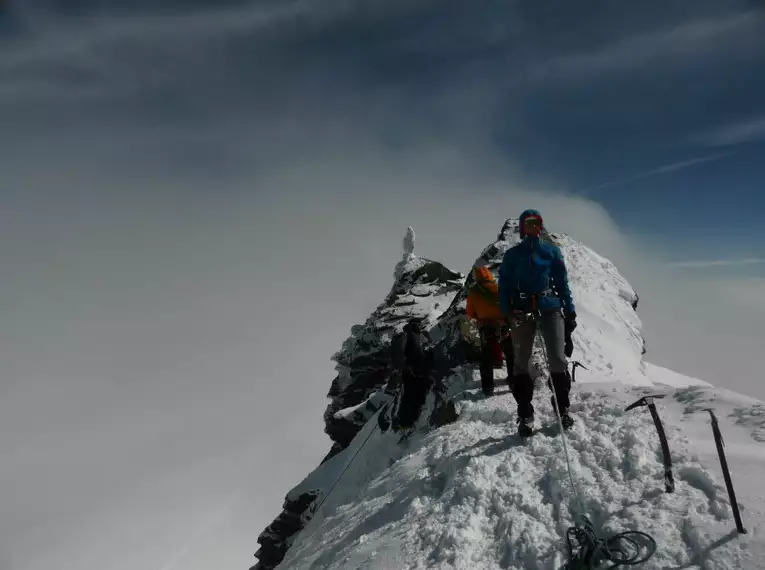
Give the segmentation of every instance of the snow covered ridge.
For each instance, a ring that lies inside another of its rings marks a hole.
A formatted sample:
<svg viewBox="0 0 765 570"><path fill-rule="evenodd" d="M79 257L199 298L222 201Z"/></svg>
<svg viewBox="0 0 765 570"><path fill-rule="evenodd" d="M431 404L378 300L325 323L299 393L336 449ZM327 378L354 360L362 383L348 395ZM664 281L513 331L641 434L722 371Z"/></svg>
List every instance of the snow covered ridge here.
<svg viewBox="0 0 765 570"><path fill-rule="evenodd" d="M563 472L560 438L555 431L538 350L532 373L538 375L536 403L540 419L548 418L550 426L526 446L515 436L515 403L503 385L506 371L497 371L498 394L489 400L479 396L474 347L464 336L465 279L437 263L414 256L414 232L405 238L403 257L396 267L392 292L363 325L357 325L334 358L338 372L329 394L332 400L325 414L326 430L335 443L324 461L286 496L283 513L260 535L257 570L347 568L448 568L559 569L565 549L565 530L572 524L576 503ZM731 424L747 442L739 448L750 459L765 441L765 405L737 400L696 380L644 362L640 320L636 313L637 295L609 261L565 235L552 233L545 236L559 244L564 254L579 319L573 356L590 370L579 372L572 393L572 412L578 420L571 435L572 459L590 518L603 530L636 528L655 535L661 549L646 568L759 568L757 558L739 550L739 543L724 544L724 565L710 564L706 550L729 530L730 511L712 444L701 450L690 443L689 429L712 441L704 410L725 399L726 439ZM432 387L412 436L401 442L401 434L389 429L398 400L382 390L390 374L388 349L391 339L411 317L422 318L430 332L438 364ZM672 397L658 402L671 447L678 489L674 495L664 495L661 456L650 414L623 409L648 391L667 391ZM519 240L517 221L507 220L496 240L477 259L495 273L505 251Z"/></svg>
<svg viewBox="0 0 765 570"><path fill-rule="evenodd" d="M464 277L458 273L452 272L440 263L415 256L405 250L404 257L396 266L394 285L383 303L374 311L363 325L355 325L351 330L351 335L343 344L342 349L332 357L338 373L332 384L327 396L332 399L324 414L325 431L335 443L325 461L348 446L353 438L373 414L387 401L379 397L379 391L386 383L391 372L390 359L390 343L394 335L400 332L410 319L421 319L425 329L432 327L443 312L447 309L455 294L463 288Z"/></svg>
<svg viewBox="0 0 765 570"><path fill-rule="evenodd" d="M565 532L573 524L577 506L567 478L561 439L547 398L538 398L539 415L550 420L531 440L521 440L514 432L515 405L503 389L494 398L465 398L460 404L460 420L435 430L418 432L401 444L395 432L381 433L371 421L347 450L310 475L304 488L333 484L342 469L347 467L341 481L292 544L280 568L292 570L389 570L438 568L504 570L559 570L567 560ZM578 420L567 437L577 484L587 513L604 534L634 529L649 533L657 542L656 554L639 568L650 570L724 570L765 568L765 539L756 524L765 518L759 478L765 459L765 446L746 433L752 426L724 427L729 458L749 535L736 535L705 413L687 412L688 404L704 405L710 398L722 421L759 404L702 386L681 388L664 385L670 396L659 405L669 439L677 485L675 493L665 493L655 429L647 412L624 410L627 405L657 387L622 386L606 381L575 387L574 412ZM658 383L672 382L677 376L657 368L650 373ZM688 377L681 384L694 382Z"/></svg>
<svg viewBox="0 0 765 570"><path fill-rule="evenodd" d="M477 358L476 347L463 335L463 327L466 297L465 276L448 269L438 262L419 257L415 253L415 233L410 227L403 241L403 255L394 270L394 284L386 298L363 324L352 327L351 335L333 357L338 374L332 383L328 396L331 400L324 413L325 431L334 442L322 465L349 446L358 433L378 411L390 401L390 396L382 392L390 374L390 341L411 317L422 319L424 328L429 329L442 365L433 392L427 400L420 419L421 427L438 422L437 411L465 386L464 375L453 373ZM270 570L280 561L297 531L326 493L326 489L318 487L288 494L282 514L258 536L260 570ZM564 246L564 254L569 255L568 248L575 251L586 269L580 281L586 281L590 275L598 284L609 283L610 301L623 313L632 314L630 323L638 332L640 324L630 304L636 296L612 266L599 271L606 262L592 251L572 241ZM506 250L519 241L517 220L506 220L495 241L484 249L480 257L482 263L489 263L495 272ZM576 288L576 269L569 263L575 301L580 301ZM598 369L597 359L580 359L584 363ZM631 360L640 362L640 352L634 345ZM396 409L394 401L384 412L389 416ZM620 337L632 338L634 334L624 329ZM380 422L383 426L391 424L389 420ZM577 309L582 315L582 306L577 304Z"/></svg>

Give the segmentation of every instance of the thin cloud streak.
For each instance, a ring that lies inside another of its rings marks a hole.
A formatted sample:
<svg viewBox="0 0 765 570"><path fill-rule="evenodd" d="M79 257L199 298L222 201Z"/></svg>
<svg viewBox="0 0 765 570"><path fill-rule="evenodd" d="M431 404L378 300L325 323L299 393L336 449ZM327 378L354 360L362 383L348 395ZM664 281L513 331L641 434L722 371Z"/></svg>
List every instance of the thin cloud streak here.
<svg viewBox="0 0 765 570"><path fill-rule="evenodd" d="M674 62L702 57L728 50L735 52L748 51L753 48L752 42L763 43L761 29L765 22L765 13L760 9L721 18L693 21L664 30L640 34L626 39L601 50L562 56L549 62L540 68L539 73L542 77L570 76L576 78L587 75L615 72L628 72L645 65L666 65Z"/></svg>
<svg viewBox="0 0 765 570"><path fill-rule="evenodd" d="M635 174L629 177L604 183L589 189L578 192L585 195L591 192L607 188L623 185L654 176L671 173L675 172L723 159L736 154L734 150L719 153L667 164L659 167Z"/></svg>
<svg viewBox="0 0 765 570"><path fill-rule="evenodd" d="M709 146L728 146L757 141L765 139L765 116L760 117L756 117L746 121L721 126L694 137L693 141Z"/></svg>

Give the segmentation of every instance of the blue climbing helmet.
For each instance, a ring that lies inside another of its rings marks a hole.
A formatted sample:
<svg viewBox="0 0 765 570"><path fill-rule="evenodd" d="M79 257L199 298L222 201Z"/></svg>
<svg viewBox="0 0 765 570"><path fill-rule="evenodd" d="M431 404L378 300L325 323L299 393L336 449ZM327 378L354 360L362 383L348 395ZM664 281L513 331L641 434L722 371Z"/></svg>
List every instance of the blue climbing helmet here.
<svg viewBox="0 0 765 570"><path fill-rule="evenodd" d="M527 209L520 215L519 220L519 233L522 240L526 236L524 228L524 225L527 218L534 217L538 218L542 224L542 228L544 228L543 223L543 219L539 211L532 209Z"/></svg>

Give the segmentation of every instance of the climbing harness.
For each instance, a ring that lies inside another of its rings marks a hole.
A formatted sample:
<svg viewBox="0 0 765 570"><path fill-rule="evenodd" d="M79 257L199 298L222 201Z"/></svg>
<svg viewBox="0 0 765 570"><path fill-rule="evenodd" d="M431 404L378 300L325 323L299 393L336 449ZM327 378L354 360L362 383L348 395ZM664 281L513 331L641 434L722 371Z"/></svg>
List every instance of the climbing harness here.
<svg viewBox="0 0 765 570"><path fill-rule="evenodd" d="M657 546L655 539L646 533L639 531L628 531L612 535L604 539L597 535L590 520L586 515L579 489L575 482L568 452L567 440L563 426L555 390L553 385L553 406L558 421L569 479L578 507L578 522L567 530L567 539L569 562L560 570L594 570L607 562L613 563L609 570L624 566L632 566L646 562L655 553ZM541 316L538 312L530 316L535 322L536 329L535 333L540 342L542 353L549 372L549 361L544 337L537 319Z"/></svg>
<svg viewBox="0 0 765 570"><path fill-rule="evenodd" d="M521 299L531 298L538 297L545 297L556 296L555 290L549 288L540 292L531 294L520 291L518 294Z"/></svg>

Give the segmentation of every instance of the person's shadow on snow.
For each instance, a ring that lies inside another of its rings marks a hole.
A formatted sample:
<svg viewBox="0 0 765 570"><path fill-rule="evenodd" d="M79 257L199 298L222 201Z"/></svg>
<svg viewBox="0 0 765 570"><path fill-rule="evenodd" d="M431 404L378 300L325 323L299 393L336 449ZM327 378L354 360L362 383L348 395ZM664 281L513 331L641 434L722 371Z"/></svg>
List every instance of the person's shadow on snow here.
<svg viewBox="0 0 765 570"><path fill-rule="evenodd" d="M481 391L476 392L470 391L476 388L472 387L451 397L450 400L455 402L460 401L468 401L477 402L489 399L493 397L500 396L504 394L509 394L509 389L505 389L501 390L496 388L493 396L485 396Z"/></svg>
<svg viewBox="0 0 765 570"><path fill-rule="evenodd" d="M459 450L452 454L452 457L457 458L466 455L479 456L493 456L509 450L515 447L523 446L527 441L516 434L501 438L484 438L473 444Z"/></svg>

